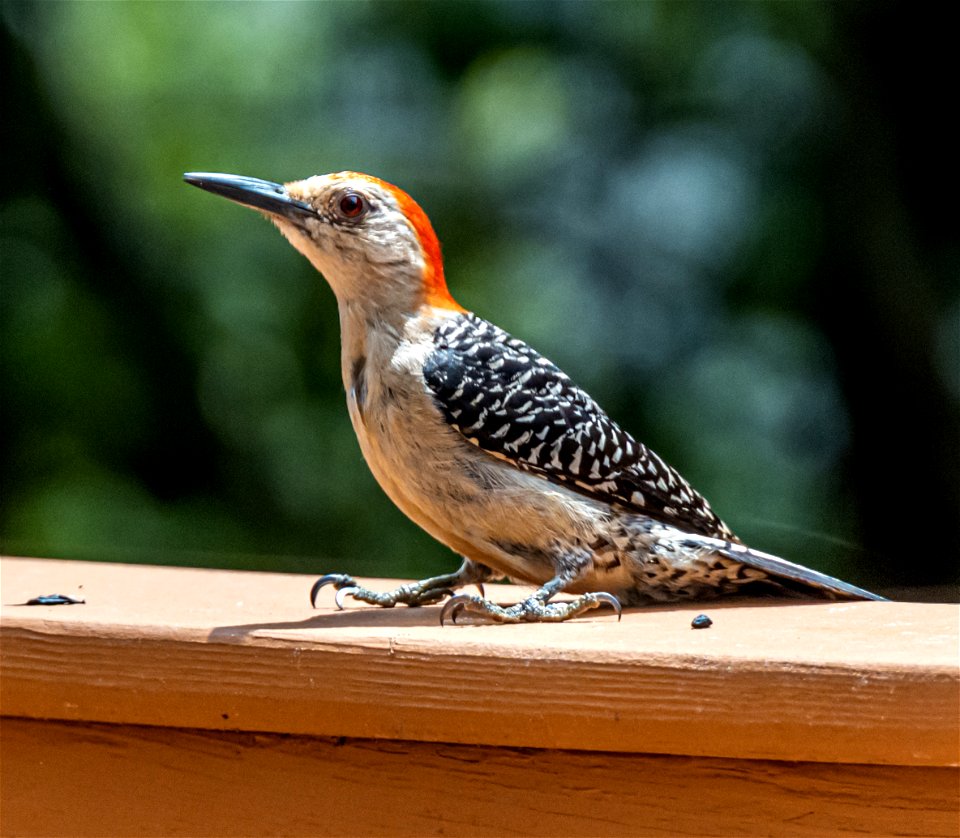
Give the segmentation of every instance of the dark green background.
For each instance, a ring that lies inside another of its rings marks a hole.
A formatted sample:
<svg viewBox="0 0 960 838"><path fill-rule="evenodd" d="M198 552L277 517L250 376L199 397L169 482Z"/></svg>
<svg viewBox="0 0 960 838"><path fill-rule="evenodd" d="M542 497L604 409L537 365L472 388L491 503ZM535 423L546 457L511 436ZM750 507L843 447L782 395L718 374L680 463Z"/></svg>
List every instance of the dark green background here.
<svg viewBox="0 0 960 838"><path fill-rule="evenodd" d="M955 44L931 6L902 3L487 2L413 3L4 3L2 9L2 429L2 548L25 555L412 576L455 566L456 559L402 517L380 492L362 462L343 404L335 302L319 275L259 216L182 184L184 170L222 171L286 181L341 168L367 171L405 187L426 207L443 242L454 296L555 359L624 425L678 467L748 542L872 587L945 583L957 578L960 349L956 191Z"/></svg>

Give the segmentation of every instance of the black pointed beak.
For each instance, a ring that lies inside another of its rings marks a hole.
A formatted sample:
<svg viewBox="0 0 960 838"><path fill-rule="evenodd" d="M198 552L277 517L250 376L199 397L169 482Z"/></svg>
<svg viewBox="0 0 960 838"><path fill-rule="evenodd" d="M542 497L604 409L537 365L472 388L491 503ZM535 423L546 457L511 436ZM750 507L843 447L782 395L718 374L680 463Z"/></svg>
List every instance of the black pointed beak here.
<svg viewBox="0 0 960 838"><path fill-rule="evenodd" d="M299 220L306 216L316 216L314 209L307 204L293 198L288 194L284 185L251 177L216 173L191 172L183 174L184 180L188 183L226 198L242 205L288 218L292 220Z"/></svg>

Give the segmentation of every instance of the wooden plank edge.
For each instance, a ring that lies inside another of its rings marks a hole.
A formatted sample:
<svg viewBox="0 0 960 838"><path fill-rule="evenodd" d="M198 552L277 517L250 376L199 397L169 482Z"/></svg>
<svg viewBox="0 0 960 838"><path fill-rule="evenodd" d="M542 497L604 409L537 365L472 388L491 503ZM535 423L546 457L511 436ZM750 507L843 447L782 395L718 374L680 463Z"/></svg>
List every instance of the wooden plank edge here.
<svg viewBox="0 0 960 838"><path fill-rule="evenodd" d="M818 764L501 748L448 744L320 738L3 719L0 832L5 835L38 836L162 835L473 836L520 834L535 836L684 836L725 835L818 838L822 836L957 836L958 772L944 768Z"/></svg>
<svg viewBox="0 0 960 838"><path fill-rule="evenodd" d="M837 666L801 666L794 662L750 662L675 656L631 661L621 666L548 651L533 659L491 656L489 648L440 647L416 638L395 639L387 646L372 645L363 638L319 646L299 641L238 642L235 637L162 639L62 632L54 625L49 633L3 626L0 652L3 715L23 717L200 728L525 747L803 761L944 766L958 764L960 682L956 671L946 667L918 671Z"/></svg>

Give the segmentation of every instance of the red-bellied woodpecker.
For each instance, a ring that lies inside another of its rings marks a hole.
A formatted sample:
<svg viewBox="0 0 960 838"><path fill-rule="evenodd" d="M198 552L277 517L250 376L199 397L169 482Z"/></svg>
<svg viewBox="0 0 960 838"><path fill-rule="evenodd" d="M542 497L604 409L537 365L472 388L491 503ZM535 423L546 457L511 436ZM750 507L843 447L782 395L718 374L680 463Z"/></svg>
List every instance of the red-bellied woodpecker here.
<svg viewBox="0 0 960 838"><path fill-rule="evenodd" d="M449 597L440 620L466 612L499 622L560 621L602 605L627 605L741 593L801 593L852 599L882 598L826 575L744 546L680 474L621 428L559 368L518 339L459 306L447 291L438 240L424 211L401 189L364 174L342 172L284 184L225 174L189 173L186 182L263 212L326 279L338 300L342 337L342 371L350 417L368 465L387 494L408 517L465 559L458 571L379 593L361 587L347 574L328 574L313 586L311 602L325 584L336 587L338 606L344 596L383 606L428 604ZM528 599L507 608L483 598L482 582L504 577L540 587ZM471 583L481 586L481 596L452 593ZM580 595L570 601L550 601L560 591Z"/></svg>

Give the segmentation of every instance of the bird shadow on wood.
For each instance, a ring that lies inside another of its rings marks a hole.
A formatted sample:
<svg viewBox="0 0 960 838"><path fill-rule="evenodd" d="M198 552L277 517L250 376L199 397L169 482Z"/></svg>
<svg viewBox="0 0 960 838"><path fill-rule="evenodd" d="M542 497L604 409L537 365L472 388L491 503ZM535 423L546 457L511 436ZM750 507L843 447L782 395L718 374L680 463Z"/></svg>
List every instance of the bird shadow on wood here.
<svg viewBox="0 0 960 838"><path fill-rule="evenodd" d="M439 627L440 606L429 606L416 608L402 607L390 609L369 606L365 607L349 607L340 612L324 610L300 620L265 622L216 627L209 636L213 639L252 633L263 630L269 631L356 628L380 628Z"/></svg>
<svg viewBox="0 0 960 838"><path fill-rule="evenodd" d="M217 627L207 635L212 640L224 640L240 638L261 631L294 631L354 628L377 629L398 629L420 627L441 628L439 620L442 605L415 607L400 606L392 608L362 605L347 606L343 611L322 610L315 614L300 620L261 622ZM672 612L689 613L691 621L697 614L745 607L760 608L796 607L806 605L823 605L826 601L816 599L732 597L721 600L671 603L624 608L622 621L618 621L610 609L602 609L582 615L568 622L573 624L594 623L605 623L611 626L636 629L645 614ZM444 627L449 632L464 628L487 628L491 630L503 629L507 626L494 623L461 618L460 622L453 624L448 620ZM560 632L564 624L555 624ZM505 601L503 605L513 604Z"/></svg>

